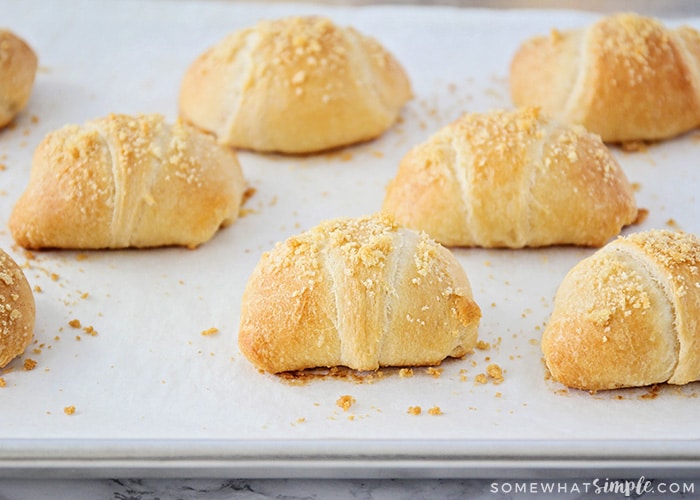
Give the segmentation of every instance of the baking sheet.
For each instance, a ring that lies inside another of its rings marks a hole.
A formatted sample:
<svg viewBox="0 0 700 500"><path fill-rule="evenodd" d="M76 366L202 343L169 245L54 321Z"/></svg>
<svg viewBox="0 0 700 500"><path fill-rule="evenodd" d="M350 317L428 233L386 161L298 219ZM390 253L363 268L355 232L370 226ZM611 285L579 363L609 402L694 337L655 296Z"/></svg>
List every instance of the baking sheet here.
<svg viewBox="0 0 700 500"><path fill-rule="evenodd" d="M568 390L546 378L538 342L558 284L568 269L594 250L564 247L533 250L454 249L467 273L484 314L478 335L491 347L432 370L415 369L413 378L400 377L397 371L292 380L259 373L238 351L236 340L242 289L259 256L275 243L331 217L369 214L380 207L385 187L407 150L462 113L510 107L507 78L510 59L521 41L535 34L590 23L597 15L571 11L515 10L506 11L408 6L336 7L318 5L177 1L44 1L40 7L16 0L0 3L1 22L26 39L39 55L40 67L30 104L11 128L0 132L0 243L23 267L32 286L38 287L36 344L0 374L7 384L0 391L0 476L47 471L59 475L244 473L258 476L396 474L458 476L511 474L539 469L571 475L573 467L631 470L652 466L682 472L697 470L700 458L696 409L700 386L645 388L594 394ZM412 80L415 97L404 109L400 123L376 141L309 158L239 153L244 174L256 193L246 202L244 217L196 250L50 251L27 253L14 244L5 226L14 203L26 185L33 149L46 133L67 123L79 123L111 113L162 113L171 121L176 118L178 86L186 68L196 56L230 32L267 18L295 14L322 14L377 38L401 60ZM698 202L698 136L694 133L637 152L613 151L637 190L637 202L650 213L642 224L624 231L669 227L700 233ZM480 384L475 379L492 362L504 369L504 382ZM344 394L356 401L346 412L335 403ZM33 370L23 369L27 358L37 362ZM700 28L700 18L683 21ZM420 405L420 416L407 410ZM201 334L212 327L218 334Z"/></svg>

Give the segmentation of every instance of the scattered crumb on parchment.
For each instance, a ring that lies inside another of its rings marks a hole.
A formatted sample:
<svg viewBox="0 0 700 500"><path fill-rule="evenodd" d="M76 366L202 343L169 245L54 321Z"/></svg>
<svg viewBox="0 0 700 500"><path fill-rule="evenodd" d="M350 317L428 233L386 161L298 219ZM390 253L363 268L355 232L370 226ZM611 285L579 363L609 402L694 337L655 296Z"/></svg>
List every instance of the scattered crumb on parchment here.
<svg viewBox="0 0 700 500"><path fill-rule="evenodd" d="M486 373L480 373L474 377L475 383L482 384L486 384L490 381L494 384L499 384L504 381L503 370L498 364L493 363L488 365L486 369Z"/></svg>
<svg viewBox="0 0 700 500"><path fill-rule="evenodd" d="M478 340L476 346L477 349L482 350L486 350L490 349L491 345L490 343L482 340Z"/></svg>
<svg viewBox="0 0 700 500"><path fill-rule="evenodd" d="M75 414L76 408L74 405L71 405L64 407L63 412L67 415L71 415Z"/></svg>
<svg viewBox="0 0 700 500"><path fill-rule="evenodd" d="M340 396L336 402L337 406L343 409L343 411L348 411L351 406L356 402L355 398L349 395L342 395L344 396Z"/></svg>
<svg viewBox="0 0 700 500"><path fill-rule="evenodd" d="M428 414L435 416L438 415L442 415L443 413L440 407L438 406L433 406L428 410Z"/></svg>
<svg viewBox="0 0 700 500"><path fill-rule="evenodd" d="M680 228L679 224L678 223L675 219L671 218L670 218L666 221L666 225L671 228L674 229L679 230Z"/></svg>
<svg viewBox="0 0 700 500"><path fill-rule="evenodd" d="M492 379L495 384L499 384L504 381L503 370L499 365L494 363L487 366L487 372L488 376Z"/></svg>
<svg viewBox="0 0 700 500"><path fill-rule="evenodd" d="M99 334L98 333L94 328L93 326L85 326L87 327L83 327L82 331L91 336L96 336Z"/></svg>
<svg viewBox="0 0 700 500"><path fill-rule="evenodd" d="M412 415L417 416L422 414L422 410L421 406L409 406L407 412L408 414ZM433 416L442 415L443 413L439 406L435 405L428 409L427 412L428 414Z"/></svg>
<svg viewBox="0 0 700 500"><path fill-rule="evenodd" d="M408 414L413 415L420 415L422 412L422 410L420 406L409 406L407 412Z"/></svg>

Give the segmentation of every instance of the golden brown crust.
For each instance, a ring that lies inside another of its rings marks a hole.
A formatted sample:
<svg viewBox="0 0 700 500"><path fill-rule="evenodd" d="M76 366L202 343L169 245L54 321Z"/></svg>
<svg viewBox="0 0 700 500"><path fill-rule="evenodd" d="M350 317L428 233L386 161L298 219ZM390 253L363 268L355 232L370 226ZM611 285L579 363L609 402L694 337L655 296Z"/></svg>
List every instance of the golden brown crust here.
<svg viewBox="0 0 700 500"><path fill-rule="evenodd" d="M23 40L8 30L0 30L0 127L7 125L26 105L29 99L33 86L37 68L37 57L31 47Z"/></svg>
<svg viewBox="0 0 700 500"><path fill-rule="evenodd" d="M0 249L0 368L4 367L12 360L23 353L33 338L35 318L35 304L32 291L21 269L8 254Z"/></svg>
<svg viewBox="0 0 700 500"><path fill-rule="evenodd" d="M625 13L606 17L584 29L562 32L554 31L548 36L538 36L523 43L513 58L510 71L511 95L516 106L541 106L546 113L563 122L580 124L609 142L666 139L700 126L700 91L699 54L700 34L689 26L670 31L656 19Z"/></svg>
<svg viewBox="0 0 700 500"><path fill-rule="evenodd" d="M598 390L649 385L663 382L683 384L700 379L700 322L700 240L691 234L661 230L653 230L618 238L572 268L562 282L556 295L554 309L542 337L542 348L546 363L554 379L568 386L589 390Z"/></svg>
<svg viewBox="0 0 700 500"><path fill-rule="evenodd" d="M201 55L188 69L183 79L180 96L180 112L183 117L197 126L216 134L220 142L239 148L287 153L311 153L371 139L380 135L394 123L402 106L412 96L408 78L398 61L375 40L349 28L338 27L323 17L291 17L271 21L263 21L252 27L235 32Z"/></svg>
<svg viewBox="0 0 700 500"><path fill-rule="evenodd" d="M434 134L428 141L412 149L401 161L397 175L388 185L382 209L403 225L425 231L442 244L456 246L509 247L513 248L566 244L600 246L619 233L622 227L633 222L638 217L633 190L623 171L599 137L578 126L567 126L548 119L536 108L522 108L518 110L468 114Z"/></svg>
<svg viewBox="0 0 700 500"><path fill-rule="evenodd" d="M167 125L161 115L110 115L104 118L87 122L84 126L70 125L48 134L35 151L28 187L19 199L10 217L9 226L16 241L25 248L114 248L177 245L195 247L211 238L221 226L232 223L238 216L245 184L235 153L217 144L213 138L183 123Z"/></svg>
<svg viewBox="0 0 700 500"><path fill-rule="evenodd" d="M248 282L243 295L239 336L239 348L257 367L273 373L316 367L346 366L358 370L373 370L381 366L433 365L449 356L462 357L475 346L481 311L474 301L466 274L452 254L424 234L401 228L385 216L331 219L306 232L290 238L263 255Z"/></svg>

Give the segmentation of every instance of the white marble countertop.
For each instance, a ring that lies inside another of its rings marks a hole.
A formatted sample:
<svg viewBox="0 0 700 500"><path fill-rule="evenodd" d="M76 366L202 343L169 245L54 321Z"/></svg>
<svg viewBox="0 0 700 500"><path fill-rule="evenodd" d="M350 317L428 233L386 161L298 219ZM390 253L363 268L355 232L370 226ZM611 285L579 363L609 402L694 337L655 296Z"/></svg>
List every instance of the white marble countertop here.
<svg viewBox="0 0 700 500"><path fill-rule="evenodd" d="M570 480L536 478L511 480L495 479L371 479L367 480L259 479L200 479L192 480L146 479L74 480L10 479L0 480L0 500L18 500L50 498L56 500L95 499L138 500L174 499L183 500L208 499L324 499L343 500L450 499L495 500L499 499L518 500L543 498L572 500L597 498L696 499L700 493L700 482L688 479L665 479L638 477L623 480L602 477Z"/></svg>

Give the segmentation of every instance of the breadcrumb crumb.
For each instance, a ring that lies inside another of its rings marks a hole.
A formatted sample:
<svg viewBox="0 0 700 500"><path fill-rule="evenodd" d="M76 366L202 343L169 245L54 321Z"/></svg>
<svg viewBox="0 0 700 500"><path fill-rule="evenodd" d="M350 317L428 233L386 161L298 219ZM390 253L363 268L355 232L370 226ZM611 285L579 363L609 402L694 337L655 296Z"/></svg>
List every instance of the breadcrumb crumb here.
<svg viewBox="0 0 700 500"><path fill-rule="evenodd" d="M202 331L201 334L203 336L211 336L215 335L220 332L219 331L218 328L214 327L212 327Z"/></svg>
<svg viewBox="0 0 700 500"><path fill-rule="evenodd" d="M342 395L344 396L340 396L336 402L337 406L343 409L343 411L348 411L351 406L356 402L355 398L349 395Z"/></svg>
<svg viewBox="0 0 700 500"><path fill-rule="evenodd" d="M98 332L95 330L93 326L87 326L83 328L83 331L87 334L93 336L97 336Z"/></svg>
<svg viewBox="0 0 700 500"><path fill-rule="evenodd" d="M500 366L496 364L491 364L487 366L487 373L490 378L493 379L494 383L498 384L503 382L504 378L503 376L503 372Z"/></svg>
<svg viewBox="0 0 700 500"><path fill-rule="evenodd" d="M63 410L66 415L72 415L75 413L76 409L77 408L73 405L69 405L71 406L65 406Z"/></svg>
<svg viewBox="0 0 700 500"><path fill-rule="evenodd" d="M401 368L399 371L399 377L402 378L409 378L413 376L414 374L413 369L409 368Z"/></svg>
<svg viewBox="0 0 700 500"><path fill-rule="evenodd" d="M443 413L440 407L438 406L433 406L428 410L428 414L433 415L442 415Z"/></svg>
<svg viewBox="0 0 700 500"><path fill-rule="evenodd" d="M482 340L478 340L476 345L477 349L482 350L487 350L491 348L491 344L487 342Z"/></svg>
<svg viewBox="0 0 700 500"><path fill-rule="evenodd" d="M36 367L37 363L36 361L30 358L28 358L24 360L24 362L23 367L25 371L30 371L34 369Z"/></svg>
<svg viewBox="0 0 700 500"><path fill-rule="evenodd" d="M674 229L680 229L679 225L675 219L671 218L670 218L666 221L666 225Z"/></svg>
<svg viewBox="0 0 700 500"><path fill-rule="evenodd" d="M419 406L409 406L407 413L413 415L420 415L422 411L421 407Z"/></svg>

